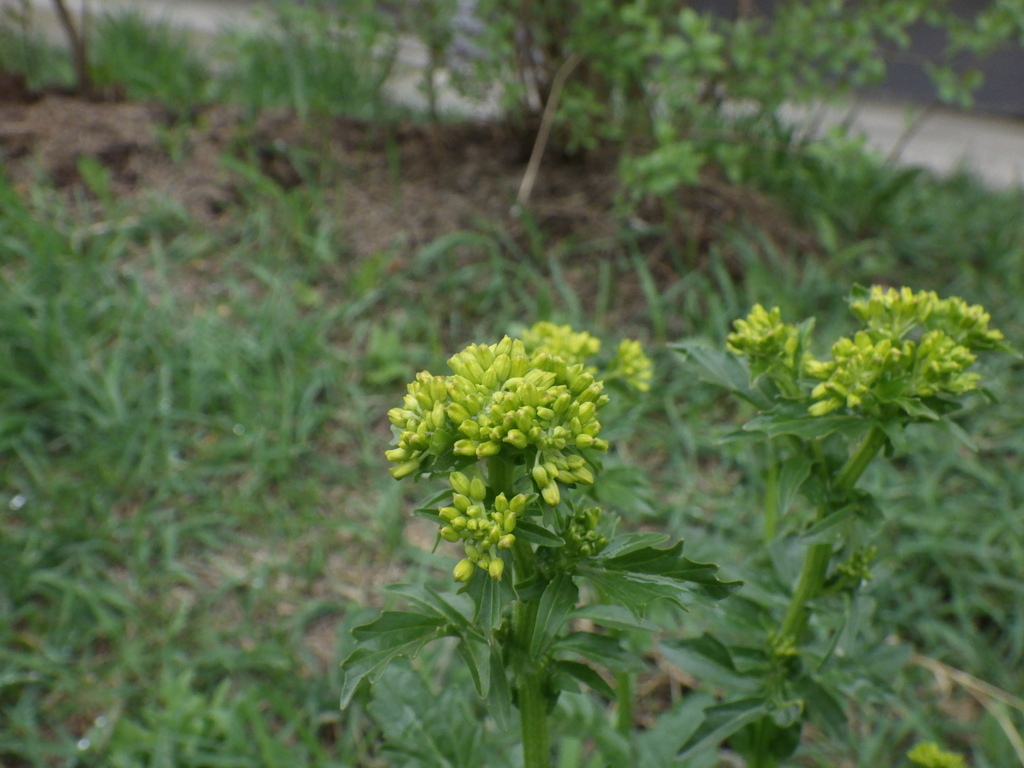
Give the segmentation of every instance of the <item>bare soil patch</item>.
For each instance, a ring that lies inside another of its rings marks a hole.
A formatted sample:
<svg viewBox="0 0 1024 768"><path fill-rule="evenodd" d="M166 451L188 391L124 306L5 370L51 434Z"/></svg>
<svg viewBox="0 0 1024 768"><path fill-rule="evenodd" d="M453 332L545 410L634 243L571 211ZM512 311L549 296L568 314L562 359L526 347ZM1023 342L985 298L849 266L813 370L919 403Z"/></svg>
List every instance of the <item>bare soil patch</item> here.
<svg viewBox="0 0 1024 768"><path fill-rule="evenodd" d="M242 201L238 176L223 161L226 156L255 160L265 175L286 190L307 182L311 166L342 214L353 254L359 257L390 248L413 249L450 232L486 224L525 239L525 222L512 209L532 149L533 131L501 123L368 123L342 118L304 121L292 114L268 113L252 118L236 107L211 105L181 123L159 106L116 99L91 100L64 93L31 93L18 74L0 71L0 155L7 177L18 187L42 176L59 189L82 194L81 158L92 158L109 171L111 193L126 200L153 194L176 202L201 224L217 225ZM616 148L609 147L570 157L549 147L528 204L530 222L552 240L608 241L630 223L640 230L660 233L648 237L643 249L659 263L666 249L686 241L689 254L700 253L727 228L750 221L773 240L791 244L805 239L776 204L753 190L729 185L712 176L678 196L684 216L666 235L662 207L652 204L633 209L629 217L622 215Z"/></svg>

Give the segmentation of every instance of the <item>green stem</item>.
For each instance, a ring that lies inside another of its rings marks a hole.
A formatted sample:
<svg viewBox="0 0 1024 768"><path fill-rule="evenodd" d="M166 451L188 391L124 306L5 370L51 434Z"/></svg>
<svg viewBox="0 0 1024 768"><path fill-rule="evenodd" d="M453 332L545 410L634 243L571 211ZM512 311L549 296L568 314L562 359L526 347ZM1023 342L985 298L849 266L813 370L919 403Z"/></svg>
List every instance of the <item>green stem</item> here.
<svg viewBox="0 0 1024 768"><path fill-rule="evenodd" d="M780 636L798 639L806 627L810 612L807 604L821 593L832 554L832 544L828 542L811 545L807 552L796 589L780 629ZM885 443L886 437L883 431L876 426L869 433L863 442L839 471L832 484L833 490L842 491L851 490L872 460ZM819 512L819 520L832 510L824 509Z"/></svg>
<svg viewBox="0 0 1024 768"><path fill-rule="evenodd" d="M531 656L529 649L535 627L539 603L535 600L525 601L521 600L516 604L513 619L513 634L518 656L516 685L521 724L521 736L524 754L524 768L551 768L551 742L549 733L544 671ZM517 564L522 568L525 560L533 560L533 550L527 544L524 548L516 547Z"/></svg>
<svg viewBox="0 0 1024 768"><path fill-rule="evenodd" d="M512 632L513 654L517 657L513 666L516 671L515 687L517 692L521 724L521 733L524 755L524 768L551 768L551 743L548 721L548 701L545 689L546 672L530 654L530 645L535 629L539 604L537 600L519 600L514 607ZM488 460L488 486L492 494L505 493L509 498L513 493L513 465L498 456ZM517 539L512 550L515 582L523 581L536 571L536 557L532 547L524 539Z"/></svg>
<svg viewBox="0 0 1024 768"><path fill-rule="evenodd" d="M807 550L797 586L780 630L780 636L799 638L807 624L810 612L807 604L821 592L832 552L832 542L826 542L813 545Z"/></svg>
<svg viewBox="0 0 1024 768"><path fill-rule="evenodd" d="M764 536L765 542L770 542L774 539L777 532L779 509L779 476L778 455L773 443L769 439L767 461L768 465L765 482Z"/></svg>
<svg viewBox="0 0 1024 768"><path fill-rule="evenodd" d="M616 725L618 732L627 737L631 733L633 725L633 691L632 676L625 672L616 674L616 691L618 702L616 721Z"/></svg>
<svg viewBox="0 0 1024 768"><path fill-rule="evenodd" d="M874 426L856 452L850 457L837 475L832 487L837 490L848 490L852 489L864 471L885 443L886 435L879 427Z"/></svg>
<svg viewBox="0 0 1024 768"><path fill-rule="evenodd" d="M548 729L547 700L544 690L544 675L540 670L531 669L521 672L518 682L518 701L521 723L521 733L524 755L524 768L551 768L550 734Z"/></svg>

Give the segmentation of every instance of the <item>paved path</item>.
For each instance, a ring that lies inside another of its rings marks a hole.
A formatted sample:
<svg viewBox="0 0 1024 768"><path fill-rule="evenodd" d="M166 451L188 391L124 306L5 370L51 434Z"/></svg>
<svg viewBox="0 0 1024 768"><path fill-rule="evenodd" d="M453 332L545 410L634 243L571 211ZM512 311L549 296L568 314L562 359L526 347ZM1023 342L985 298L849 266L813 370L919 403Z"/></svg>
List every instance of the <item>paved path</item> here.
<svg viewBox="0 0 1024 768"><path fill-rule="evenodd" d="M1004 188L1024 184L1024 120L973 115L942 109L924 110L876 100L861 100L845 108L831 108L814 112L792 112L790 118L824 126L844 121L867 136L868 143L900 163L922 165L944 174L963 166L977 173L993 187ZM226 29L259 23L259 15L253 12L257 4L250 0L67 0L69 7L78 8L86 1L94 11L113 11L131 8L155 19L210 35ZM403 102L415 102L421 99L416 82L416 72L422 55L414 44L406 47L397 74L390 87L392 95ZM493 107L465 102L448 93L442 100L441 108L478 114L485 113ZM43 22L52 12L52 0L29 0L36 6L38 16ZM0 10L20 5L20 0L0 0ZM51 16L48 23L52 32L54 23Z"/></svg>

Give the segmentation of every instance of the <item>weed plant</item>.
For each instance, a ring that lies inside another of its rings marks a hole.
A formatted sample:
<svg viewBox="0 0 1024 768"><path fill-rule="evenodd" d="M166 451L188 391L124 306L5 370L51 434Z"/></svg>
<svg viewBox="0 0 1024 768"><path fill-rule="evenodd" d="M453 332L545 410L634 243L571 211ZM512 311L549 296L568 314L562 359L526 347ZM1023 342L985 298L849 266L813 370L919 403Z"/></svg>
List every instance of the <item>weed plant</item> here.
<svg viewBox="0 0 1024 768"><path fill-rule="evenodd" d="M756 512L765 485L766 458L740 444L720 440L747 416L659 344L688 335L722 348L731 322L757 303L780 306L789 317L816 316L826 338L850 330L844 298L850 282L905 283L983 303L1009 339L1021 339L1024 247L1020 192L991 193L965 176L943 181L886 167L849 147L796 161L788 153L746 166L746 177L782 200L822 243L821 253L789 253L748 232L714 244L703 269L657 278L633 239L559 252L539 230L528 246L492 229L452 233L411 255L407 272L393 272L388 252L353 263L343 258L346 233L335 226L314 158L300 188L282 191L245 158L236 161L244 205L213 233L166 210L127 211L114 199L78 210L42 185L18 190L0 181L0 763L4 765L359 766L516 765L515 747L490 725L450 647L443 646L391 671L341 714L339 661L354 649L349 630L372 619L387 598L375 585L401 580L445 584L451 565L402 511L418 500L385 476L386 413L416 371L441 368L447 352L543 318L567 322L608 338L640 336L656 363L651 390L608 420L612 450L595 497L622 516L625 530L655 529L682 539L759 598L770 591L752 575L769 558ZM930 738L988 768L1020 764L1004 723L1020 733L1024 662L1021 431L1018 362L994 362L987 379L999 402L962 418L977 452L909 430L906 458L872 468L862 480L883 508L879 561L898 564L877 573L865 595L879 619L860 628L889 686L854 690L844 704L854 720L850 734L826 737L813 731L789 765L900 767L911 744ZM264 72L274 60L252 45L228 97L252 106L334 107L289 82L328 83L297 49L287 71ZM608 748L608 711L592 696L566 695L553 713L552 734L566 767L590 765L595 747ZM652 729L681 729L713 695L705 691L680 701L652 692L638 718L663 710ZM664 607L655 617L679 638L694 638L720 620L717 609L694 606L688 614ZM187 103L185 81L162 77L138 82L139 94L172 83L162 97ZM55 58L5 44L0 51L54 71ZM111 52L110 76L135 69L135 47ZM565 277L582 260L595 279L584 287ZM896 639L913 646L916 658L883 657ZM616 290L628 278L642 288L628 306ZM351 53L324 31L324 56ZM371 88L350 109L373 115ZM185 50L168 44L161 68ZM972 689L960 672L998 689ZM246 93L263 75L274 88ZM682 689L649 667L652 681Z"/></svg>

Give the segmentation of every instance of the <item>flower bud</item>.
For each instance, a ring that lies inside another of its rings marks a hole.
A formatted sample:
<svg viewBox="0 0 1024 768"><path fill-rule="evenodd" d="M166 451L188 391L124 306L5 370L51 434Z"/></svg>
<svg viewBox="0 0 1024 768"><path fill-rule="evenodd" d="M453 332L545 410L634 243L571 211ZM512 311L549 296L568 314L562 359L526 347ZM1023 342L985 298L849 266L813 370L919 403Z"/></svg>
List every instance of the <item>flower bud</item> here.
<svg viewBox="0 0 1024 768"><path fill-rule="evenodd" d="M459 516L459 511L453 507L444 507L439 510L439 515L444 521L450 522Z"/></svg>
<svg viewBox="0 0 1024 768"><path fill-rule="evenodd" d="M389 470L391 475L396 479L401 479L410 475L417 471L420 465L420 460L413 459Z"/></svg>
<svg viewBox="0 0 1024 768"><path fill-rule="evenodd" d="M494 507L497 513L503 515L508 511L509 505L506 497L504 493L500 493L494 500Z"/></svg>
<svg viewBox="0 0 1024 768"><path fill-rule="evenodd" d="M513 347L513 340L506 334L494 347L494 353L497 357L503 355L508 356L512 353Z"/></svg>
<svg viewBox="0 0 1024 768"><path fill-rule="evenodd" d="M466 559L460 560L453 570L453 576L456 581L461 582L468 582L472 576L475 569L473 562L467 558Z"/></svg>
<svg viewBox="0 0 1024 768"><path fill-rule="evenodd" d="M469 478L462 472L455 471L449 474L449 481L454 491L459 494L465 496L471 496L470 490L471 486Z"/></svg>
<svg viewBox="0 0 1024 768"><path fill-rule="evenodd" d="M581 467L573 470L573 474L577 482L583 483L588 485L593 484L594 480L593 474L585 467Z"/></svg>
<svg viewBox="0 0 1024 768"><path fill-rule="evenodd" d="M486 497L487 489L482 477L475 476L470 483L470 491L469 495L476 500L482 500Z"/></svg>
<svg viewBox="0 0 1024 768"><path fill-rule="evenodd" d="M504 442L508 442L515 447L521 449L526 447L528 443L527 437L521 430L515 429L511 429L504 438Z"/></svg>
<svg viewBox="0 0 1024 768"><path fill-rule="evenodd" d="M500 558L492 558L487 566L489 575L494 579L501 580L505 566L504 561Z"/></svg>
<svg viewBox="0 0 1024 768"><path fill-rule="evenodd" d="M385 457L390 461L396 463L403 462L407 460L411 454L409 450L405 448L399 447L385 451Z"/></svg>
<svg viewBox="0 0 1024 768"><path fill-rule="evenodd" d="M499 354L495 359L493 366L493 369L498 379L503 382L509 378L509 374L511 370L512 364L511 358L506 354Z"/></svg>
<svg viewBox="0 0 1024 768"><path fill-rule="evenodd" d="M511 357L510 378L519 378L524 376L530 368L530 358L524 354L515 354L514 352L509 356Z"/></svg>
<svg viewBox="0 0 1024 768"><path fill-rule="evenodd" d="M476 457L481 459L490 457L496 455L500 452L501 448L500 444L495 442L489 441L482 443L476 448L475 453Z"/></svg>
<svg viewBox="0 0 1024 768"><path fill-rule="evenodd" d="M584 433L585 434L578 434L575 440L575 445L577 449L582 450L592 447L595 441L594 437Z"/></svg>
<svg viewBox="0 0 1024 768"><path fill-rule="evenodd" d="M462 403L452 403L448 405L447 412L448 417L454 422L458 424L471 419L472 415L468 409Z"/></svg>
<svg viewBox="0 0 1024 768"><path fill-rule="evenodd" d="M441 537L450 542L455 542L460 539L460 535L452 526L443 526L439 532Z"/></svg>
<svg viewBox="0 0 1024 768"><path fill-rule="evenodd" d="M531 474L534 481L538 487L542 488L548 485L549 479L548 474L544 466L540 465L536 465L532 470Z"/></svg>
<svg viewBox="0 0 1024 768"><path fill-rule="evenodd" d="M527 496L524 494L518 494L509 502L509 510L518 517L524 513L527 501Z"/></svg>
<svg viewBox="0 0 1024 768"><path fill-rule="evenodd" d="M454 442L453 451L456 455L465 456L476 456L476 446L471 440L464 439Z"/></svg>
<svg viewBox="0 0 1024 768"><path fill-rule="evenodd" d="M542 489L541 493L542 497L547 504L551 506L554 506L558 504L560 500L560 492L556 483L552 482Z"/></svg>

